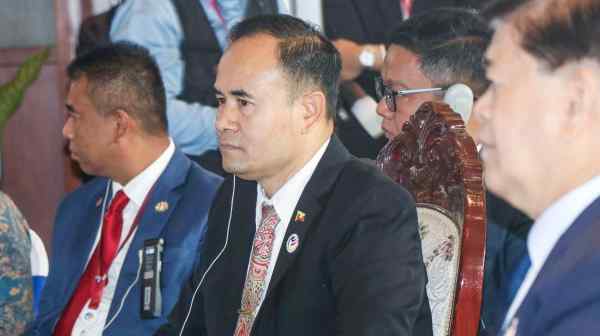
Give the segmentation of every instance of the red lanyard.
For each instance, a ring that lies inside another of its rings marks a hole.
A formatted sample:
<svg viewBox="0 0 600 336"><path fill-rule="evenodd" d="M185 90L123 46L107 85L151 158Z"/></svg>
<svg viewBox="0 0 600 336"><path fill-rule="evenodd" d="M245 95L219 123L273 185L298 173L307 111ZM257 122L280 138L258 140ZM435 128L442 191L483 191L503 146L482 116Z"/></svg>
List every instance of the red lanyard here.
<svg viewBox="0 0 600 336"><path fill-rule="evenodd" d="M114 258L120 253L122 249L127 243L132 236L139 223L140 218L144 211L149 200L149 198L153 191L156 184L156 181L146 195L142 204L135 217L132 225L126 237L117 249L117 253ZM105 277L108 272L108 270L104 273L98 273L104 277Z"/></svg>
<svg viewBox="0 0 600 336"><path fill-rule="evenodd" d="M97 292L96 295L92 295L89 307L98 307L99 303L101 299L103 289L107 285L108 281L108 272L112 263L111 264L107 270L103 270L101 263L98 263L97 275L95 277L95 283L103 288ZM126 237L123 241L118 248L116 253L115 258L116 259L118 255L129 240L133 235L133 233L139 224L139 221L147 205L149 198L153 191L156 184L156 181L147 194L142 204L135 217L132 225ZM95 253L100 253L100 249L96 247Z"/></svg>
<svg viewBox="0 0 600 336"><path fill-rule="evenodd" d="M131 237L132 236L134 231L137 227L139 223L141 216L142 215L149 200L149 197L152 192L154 188L154 184L147 194L143 202L134 219L132 226L129 231L126 237L123 241L122 243L117 250L117 256L121 251L121 250Z"/></svg>

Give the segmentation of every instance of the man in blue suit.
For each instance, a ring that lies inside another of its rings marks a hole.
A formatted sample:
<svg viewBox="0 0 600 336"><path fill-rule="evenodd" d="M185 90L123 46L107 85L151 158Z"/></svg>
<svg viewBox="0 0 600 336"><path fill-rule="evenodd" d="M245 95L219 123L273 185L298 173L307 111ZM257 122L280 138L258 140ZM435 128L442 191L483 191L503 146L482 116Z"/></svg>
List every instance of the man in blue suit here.
<svg viewBox="0 0 600 336"><path fill-rule="evenodd" d="M99 176L67 196L58 209L55 222L50 271L42 297L39 317L29 332L35 335L148 335L163 323L177 300L182 282L189 277L200 256L198 251L203 239L208 211L221 179L196 165L177 149L167 134L167 122L165 112L165 93L158 68L146 49L131 44L119 43L97 49L76 59L68 68L70 82L66 104L69 113L62 133L69 141L70 154L86 173ZM155 248L146 252L162 250L161 267L141 272L141 249L155 239ZM161 280L155 291L144 284L153 277ZM148 297L155 305L146 305ZM143 308L145 319L140 316ZM146 303L141 307L142 297Z"/></svg>
<svg viewBox="0 0 600 336"><path fill-rule="evenodd" d="M492 83L485 95L477 102L475 113L481 120L480 139L484 147L482 154L486 171L486 182L489 188L536 220L527 236L527 252L506 289L513 299L502 325L499 335L548 336L597 335L600 331L600 159L598 152L600 141L600 64L600 2L587 0L548 0L542 1L504 0L488 9L495 32L492 42L486 54L488 61L487 75Z"/></svg>

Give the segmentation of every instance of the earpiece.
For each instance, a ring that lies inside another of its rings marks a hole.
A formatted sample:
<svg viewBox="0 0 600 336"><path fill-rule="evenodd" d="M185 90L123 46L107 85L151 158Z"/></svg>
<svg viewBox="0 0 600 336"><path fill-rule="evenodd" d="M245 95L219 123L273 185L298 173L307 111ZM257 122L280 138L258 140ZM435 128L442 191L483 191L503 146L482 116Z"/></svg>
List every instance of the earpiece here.
<svg viewBox="0 0 600 336"><path fill-rule="evenodd" d="M467 124L469 120L473 108L474 102L474 96L473 92L467 85L458 83L451 86L447 89L443 99L445 103L449 105L456 113L460 114L465 124Z"/></svg>

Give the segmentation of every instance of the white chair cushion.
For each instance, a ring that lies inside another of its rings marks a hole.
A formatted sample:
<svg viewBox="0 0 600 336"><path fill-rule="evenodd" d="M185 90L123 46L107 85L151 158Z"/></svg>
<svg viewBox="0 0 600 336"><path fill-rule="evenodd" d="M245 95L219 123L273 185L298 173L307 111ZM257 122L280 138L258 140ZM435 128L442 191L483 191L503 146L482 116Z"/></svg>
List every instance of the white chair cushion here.
<svg viewBox="0 0 600 336"><path fill-rule="evenodd" d="M418 204L417 209L419 224L419 231L421 238L423 257L428 276L427 292L432 313L433 331L433 336L447 336L450 332L459 266L460 256L460 229L449 216L445 214L443 209L427 204Z"/></svg>

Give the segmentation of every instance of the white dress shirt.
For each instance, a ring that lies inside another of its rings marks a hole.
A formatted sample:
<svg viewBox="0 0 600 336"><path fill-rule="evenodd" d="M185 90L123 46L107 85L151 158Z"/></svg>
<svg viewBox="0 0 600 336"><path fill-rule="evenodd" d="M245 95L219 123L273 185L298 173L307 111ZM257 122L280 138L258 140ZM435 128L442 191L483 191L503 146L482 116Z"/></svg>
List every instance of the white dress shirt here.
<svg viewBox="0 0 600 336"><path fill-rule="evenodd" d="M272 204L280 220L275 229L275 234L270 262L267 271L265 279L266 284L259 305L254 313L256 316L260 310L266 294L266 288L268 288L288 226L289 223L292 218L293 212L302 194L305 187L312 176L326 149L331 139L328 139L308 162L275 193L270 199L265 195L264 190L258 183L257 186L256 215L255 221L257 230L262 220L262 203ZM304 243L300 240L299 244ZM249 261L248 270L250 265Z"/></svg>
<svg viewBox="0 0 600 336"><path fill-rule="evenodd" d="M531 259L531 266L510 307L504 321L504 326L507 326L514 316L522 303L550 253L558 241L562 236L571 226L580 214L596 199L600 196L600 176L597 176L584 184L564 195L560 198L544 211L534 223L528 236L527 243L528 252Z"/></svg>
<svg viewBox="0 0 600 336"><path fill-rule="evenodd" d="M128 197L129 202L123 211L123 223L120 244L121 247L114 259L108 271L108 282L102 293L101 301L97 309L89 309L89 301L85 304L74 325L71 335L75 336L92 335L102 335L103 329L106 323L119 276L124 260L137 228L135 228L128 240L124 241L133 226L134 221L150 190L166 168L174 153L175 147L171 138L170 143L166 150L150 165L131 180L124 186L114 181L112 183L112 196L122 189ZM102 215L98 220L100 224L94 245L88 256L88 263L99 241L102 230ZM108 199L106 206L108 208ZM121 297L115 299L121 300Z"/></svg>

